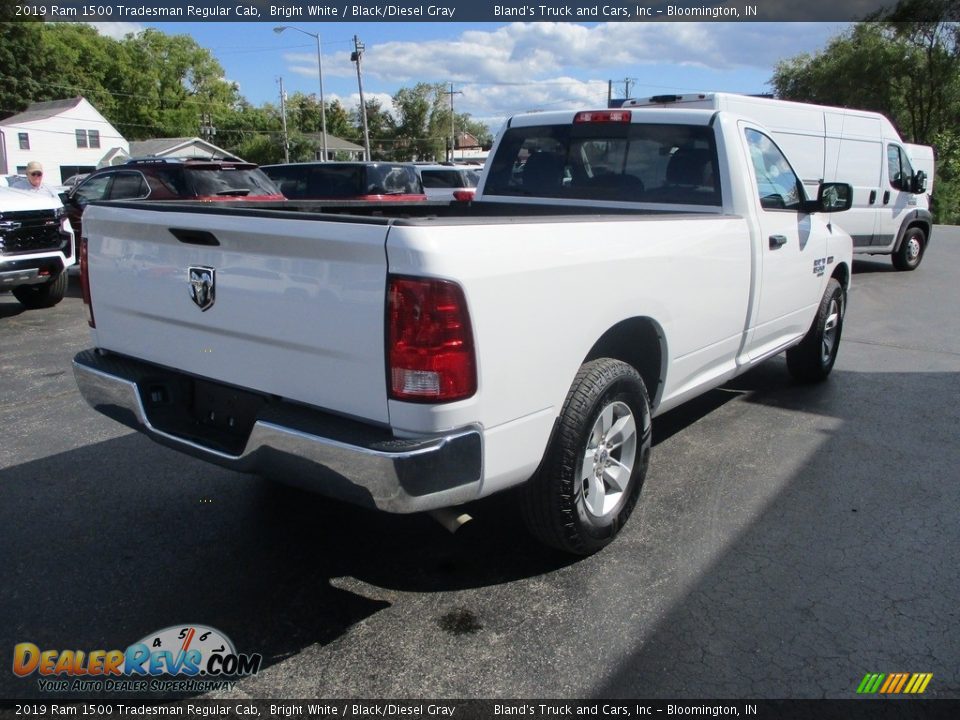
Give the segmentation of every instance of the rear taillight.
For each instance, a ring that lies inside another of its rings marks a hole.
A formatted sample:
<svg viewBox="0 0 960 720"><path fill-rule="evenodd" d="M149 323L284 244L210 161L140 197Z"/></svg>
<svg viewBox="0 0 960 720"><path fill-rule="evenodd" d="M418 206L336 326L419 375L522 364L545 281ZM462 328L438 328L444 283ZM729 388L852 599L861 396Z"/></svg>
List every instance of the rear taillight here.
<svg viewBox="0 0 960 720"><path fill-rule="evenodd" d="M453 193L454 200L462 202L466 202L474 200L475 193L475 189L462 189L460 190L455 190Z"/></svg>
<svg viewBox="0 0 960 720"><path fill-rule="evenodd" d="M96 327L92 307L89 278L88 253L88 241L85 236L80 239L79 255L81 288L83 302L87 312L88 325L93 328Z"/></svg>
<svg viewBox="0 0 960 720"><path fill-rule="evenodd" d="M387 297L387 348L389 395L392 399L425 402L448 402L473 396L477 388L475 353L471 326L463 291L457 283L441 280L390 276Z"/></svg>

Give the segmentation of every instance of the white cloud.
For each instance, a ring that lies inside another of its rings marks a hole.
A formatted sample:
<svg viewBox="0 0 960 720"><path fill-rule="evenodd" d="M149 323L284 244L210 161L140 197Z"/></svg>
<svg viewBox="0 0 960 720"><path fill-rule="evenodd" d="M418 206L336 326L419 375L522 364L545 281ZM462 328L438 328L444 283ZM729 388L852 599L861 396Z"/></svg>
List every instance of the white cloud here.
<svg viewBox="0 0 960 720"><path fill-rule="evenodd" d="M99 34L117 40L122 40L127 34L132 33L136 34L143 31L145 27L139 23L121 22L92 22L87 24L92 26L97 30Z"/></svg>
<svg viewBox="0 0 960 720"><path fill-rule="evenodd" d="M758 71L771 72L778 60L824 46L826 40L845 26L822 23L675 23L607 23L589 26L572 23L512 23L490 30L467 30L454 38L421 42L399 41L368 44L363 59L363 76L379 86L397 88L417 82L453 82L462 94L455 97L457 112L467 112L494 128L508 115L526 110L605 105L608 78L639 77L638 86L650 91L727 89L701 86L703 81L693 81L698 87L668 87L660 77L664 66L702 70L703 77L716 77L716 72ZM324 77L355 78L356 68L345 52L324 54ZM292 73L317 78L316 54L292 53L285 56Z"/></svg>

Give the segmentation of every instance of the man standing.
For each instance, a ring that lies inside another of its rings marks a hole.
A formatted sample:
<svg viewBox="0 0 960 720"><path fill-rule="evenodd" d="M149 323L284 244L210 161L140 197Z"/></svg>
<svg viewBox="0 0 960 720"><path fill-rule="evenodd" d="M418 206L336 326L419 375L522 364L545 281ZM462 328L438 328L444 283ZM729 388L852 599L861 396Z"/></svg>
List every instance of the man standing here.
<svg viewBox="0 0 960 720"><path fill-rule="evenodd" d="M59 194L51 187L43 182L43 168L40 162L34 161L30 161L27 165L25 179L19 176L10 183L10 187L52 197L53 198L59 200Z"/></svg>

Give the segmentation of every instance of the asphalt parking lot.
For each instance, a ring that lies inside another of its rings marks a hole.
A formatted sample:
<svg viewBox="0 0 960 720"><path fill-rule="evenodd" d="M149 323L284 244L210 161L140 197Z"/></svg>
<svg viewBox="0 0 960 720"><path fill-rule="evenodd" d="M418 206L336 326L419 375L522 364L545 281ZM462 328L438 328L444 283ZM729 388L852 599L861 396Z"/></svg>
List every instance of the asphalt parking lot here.
<svg viewBox="0 0 960 720"><path fill-rule="evenodd" d="M69 362L90 341L75 277L67 299L51 310L24 311L8 293L0 299L0 699L44 698L35 676L21 680L10 671L14 644L26 642L53 649L121 649L157 630L193 622L220 629L244 652L264 654L264 668L217 698L851 698L866 672L934 673L925 697L960 698L960 472L960 228L937 227L925 261L916 272L895 273L887 257L857 261L839 358L829 382L812 387L793 384L780 357L656 421L652 466L637 510L617 542L593 557L573 562L528 540L510 494L472 505L474 521L453 537L428 517L374 514L211 466L159 446L87 408L76 391Z"/></svg>

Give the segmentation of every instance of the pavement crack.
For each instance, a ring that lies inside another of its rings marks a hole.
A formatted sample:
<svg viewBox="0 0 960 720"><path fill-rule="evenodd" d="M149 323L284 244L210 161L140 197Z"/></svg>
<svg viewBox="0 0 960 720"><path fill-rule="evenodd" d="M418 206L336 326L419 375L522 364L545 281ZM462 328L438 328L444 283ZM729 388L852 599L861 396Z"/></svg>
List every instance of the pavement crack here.
<svg viewBox="0 0 960 720"><path fill-rule="evenodd" d="M843 342L848 343L853 343L871 346L897 349L956 357L960 357L960 352L929 348L918 347L901 344L873 341L844 336Z"/></svg>

